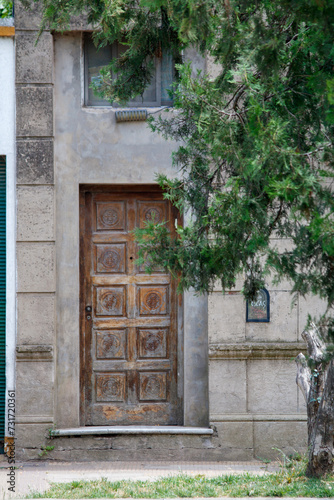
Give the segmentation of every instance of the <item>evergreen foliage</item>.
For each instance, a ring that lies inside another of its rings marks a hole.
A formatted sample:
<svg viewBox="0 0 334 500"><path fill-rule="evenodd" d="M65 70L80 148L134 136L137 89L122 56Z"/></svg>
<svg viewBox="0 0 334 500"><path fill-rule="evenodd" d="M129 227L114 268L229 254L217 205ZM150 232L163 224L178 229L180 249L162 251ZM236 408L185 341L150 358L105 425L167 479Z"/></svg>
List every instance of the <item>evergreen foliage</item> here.
<svg viewBox="0 0 334 500"><path fill-rule="evenodd" d="M0 19L3 18L5 18L12 17L13 13L13 2L8 0L0 0Z"/></svg>
<svg viewBox="0 0 334 500"><path fill-rule="evenodd" d="M334 242L332 182L333 178L334 84L334 3L328 0L141 0L44 0L44 24L53 29L66 29L72 15L84 12L95 28L94 37L98 46L121 40L128 50L104 69L98 91L112 102L124 102L143 92L153 73L152 57L171 50L177 63L183 50L192 45L217 64L217 76L212 78L204 73L193 74L190 61L176 65L179 78L173 89L174 108L151 122L151 127L179 145L172 158L178 171L176 179L158 178L167 199L191 217L187 225L178 228L178 239L172 240L163 225L152 225L137 234L142 244L142 255L151 255L152 262L164 265L179 277L179 290L191 288L198 292L210 291L218 278L224 290L233 287L237 275L245 270L244 294L251 299L269 276L292 279L294 292L316 294L328 301L329 308L334 303ZM292 244L283 251L278 251L273 238L291 239Z"/></svg>
<svg viewBox="0 0 334 500"><path fill-rule="evenodd" d="M66 29L72 15L84 12L94 28L94 38L97 46L120 41L127 48L123 54L104 69L97 91L112 102L123 103L142 93L153 75L152 59L167 50L173 54L178 74L173 91L174 107L150 122L151 128L176 144L173 161L178 173L173 180L161 175L158 180L167 198L183 213L187 224L177 227L177 238L173 240L163 224L148 224L146 229L137 231L142 253L141 260L151 269L156 265L163 265L178 277L180 290L192 288L198 293L211 291L218 278L224 290L232 288L238 275L244 273L244 296L252 299L270 277L278 281L284 277L290 279L295 293L317 295L328 303L328 310L319 323L321 333L329 342L334 329L330 313L334 303L334 206L333 195L334 157L333 153L334 109L334 1L328 0L42 0L44 7L43 25L57 30ZM191 45L215 65L215 78L204 72L194 73L190 61L182 61L180 56ZM333 357L332 346L324 358L324 371ZM334 394L334 376L328 381Z"/></svg>

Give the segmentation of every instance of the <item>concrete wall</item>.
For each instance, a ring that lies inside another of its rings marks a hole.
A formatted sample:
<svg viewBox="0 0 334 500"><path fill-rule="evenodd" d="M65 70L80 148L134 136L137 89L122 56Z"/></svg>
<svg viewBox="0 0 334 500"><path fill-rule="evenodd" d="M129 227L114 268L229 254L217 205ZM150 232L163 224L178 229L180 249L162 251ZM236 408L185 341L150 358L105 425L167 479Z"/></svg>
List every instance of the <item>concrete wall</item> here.
<svg viewBox="0 0 334 500"><path fill-rule="evenodd" d="M16 97L17 217L17 359L16 367L17 407L17 442L19 446L35 437L34 448L42 443L47 429L53 426L54 418L54 364L53 360L55 324L55 250L54 205L53 132L53 38L49 32L44 32L41 37L39 43L35 46L40 20L40 8L36 4L31 12L26 11L19 2L15 2L15 19Z"/></svg>
<svg viewBox="0 0 334 500"><path fill-rule="evenodd" d="M78 32L53 37L45 31L36 48L34 44L39 11L27 14L18 6L17 21L16 77L17 83L17 150L18 218L17 222L18 254L18 336L17 359L18 419L18 447L21 458L34 458L45 441L45 431L55 423L58 428L80 426L79 396L79 184L146 184L154 182L156 173L163 172L174 175L171 165L171 154L173 146L150 132L145 122L116 124L113 108L85 108L84 103L82 34ZM195 358L197 362L180 365L180 379L186 381L183 388L186 400L184 421L190 425L208 425L207 298L200 299L189 293L185 295L185 312L191 313L192 322L188 320L183 330L188 342L180 335L179 353L187 359ZM189 341L194 334L197 328L196 342ZM41 60L42 64L34 67L34 60ZM127 453L131 457L131 443ZM53 160L56 171L53 176Z"/></svg>
<svg viewBox="0 0 334 500"><path fill-rule="evenodd" d="M34 44L38 22L38 11L26 14L17 6L16 74L17 88L17 159L18 209L17 232L18 244L18 348L17 357L18 435L22 456L34 458L45 441L45 430L55 424L59 428L80 426L79 400L79 184L145 184L154 182L157 171L173 175L170 156L174 146L150 132L145 123L116 123L114 110L110 107L90 108L84 106L82 35L77 31L53 37L45 32L36 48ZM163 459L160 450L162 446L168 447L164 458L222 460L248 460L258 457L269 458L277 454L271 447L277 447L289 453L306 447L306 423L305 406L295 384L295 365L292 360L304 347L300 335L308 311L321 308L321 304L301 299L291 308L290 284L286 282L278 286L267 285L271 298L271 322L267 324L245 323L245 305L240 292L242 283L240 279L235 289L223 295L218 285L209 298L209 346L205 334L207 327L207 299L196 302L191 294L185 294L184 355L184 369L185 425L206 425L208 412L207 381L207 348L209 352L210 369L209 382L210 420L215 429L213 438L171 437L63 438L54 440L55 451L46 458L86 459L93 458L133 459L140 455L152 460ZM203 66L202 59L196 59L196 65ZM54 139L54 171L53 166L53 135Z"/></svg>
<svg viewBox="0 0 334 500"><path fill-rule="evenodd" d="M305 352L305 345L301 338L301 333L306 324L308 313L317 315L324 312L324 304L316 298L298 298L296 303L292 303L291 284L287 280L275 286L269 280L266 286L270 294L270 323L246 323L246 304L241 294L242 276L237 281L235 288L223 295L219 284L209 298L210 420L215 426L229 437L241 435L247 431L249 449L244 456L274 458L277 454L275 447L287 453L306 448L307 439L306 410L304 399L296 384L296 367L294 359L299 352ZM288 241L273 240L273 244L283 246L289 245ZM230 457L238 455L238 451L231 446Z"/></svg>
<svg viewBox="0 0 334 500"><path fill-rule="evenodd" d="M79 200L79 184L146 184L154 182L156 173L162 172L174 175L171 164L172 144L164 142L160 137L150 132L145 122L132 122L117 124L115 120L115 110L110 107L96 108L84 106L83 97L83 57L82 36L80 32L55 37L55 163L57 238L57 369L56 391L57 405L56 421L59 427L78 426L80 421L79 406ZM187 381L185 391L186 407L197 407L197 413L186 411L185 421L194 425L208 425L207 382L207 360L202 338L207 329L197 327L199 338L197 349L200 349L204 363L202 367L195 367L185 364L185 380ZM195 306L196 313L193 318L199 315L201 299L195 298L189 293L186 300L186 310ZM185 322L184 332L186 339L195 332L189 322ZM185 344L184 357L188 359L197 347ZM183 377L181 365L179 372Z"/></svg>

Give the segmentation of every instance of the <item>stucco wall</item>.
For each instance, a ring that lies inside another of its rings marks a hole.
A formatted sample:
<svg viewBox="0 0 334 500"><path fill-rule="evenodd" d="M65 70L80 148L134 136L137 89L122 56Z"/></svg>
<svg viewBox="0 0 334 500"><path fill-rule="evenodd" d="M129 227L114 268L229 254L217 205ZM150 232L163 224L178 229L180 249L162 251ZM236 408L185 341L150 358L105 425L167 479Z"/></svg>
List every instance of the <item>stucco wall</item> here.
<svg viewBox="0 0 334 500"><path fill-rule="evenodd" d="M294 359L298 353L305 350L305 345L301 338L301 333L306 324L308 314L318 315L324 312L324 305L319 299L298 297L296 302L292 302L291 285L287 280L275 286L269 279L266 287L270 294L270 323L246 323L246 304L241 294L242 278L239 278L234 289L222 294L219 284L209 298L209 353L210 419L220 432L227 434L231 443L231 436L241 436L248 429L249 450L244 455L271 458L277 456L276 447L287 453L291 453L295 450L305 449L307 436L306 407L304 399L296 384L296 366ZM231 445L229 452L231 457L236 456L237 450ZM284 245L290 243L280 240L273 240L273 244Z"/></svg>
<svg viewBox="0 0 334 500"><path fill-rule="evenodd" d="M99 108L85 107L83 101L83 52L81 32L55 37L55 161L57 244L57 363L56 396L57 401L56 420L59 427L78 426L80 421L79 407L79 184L151 184L159 171L175 176L171 164L172 143L167 143L159 136L151 133L145 122L115 123L115 110L109 107ZM183 374L186 381L184 390L185 400L184 424L197 425L208 425L207 382L207 334L206 321L207 311L206 300L187 294L184 302L185 314L191 310L191 319L185 320L183 328L179 330L179 341L183 346L179 350L179 360L192 358L203 359L203 364L186 363L179 365L179 384L183 386ZM187 340L191 334L192 338L191 346ZM185 338L183 345L183 329Z"/></svg>
<svg viewBox="0 0 334 500"><path fill-rule="evenodd" d="M57 384L57 424L61 426L78 425L79 391L78 337L79 283L78 253L79 249L78 188L80 184L152 183L157 172L175 175L171 165L172 144L151 133L145 123L116 123L113 108L91 108L83 106L83 54L81 33L72 33L55 37L55 165L57 220ZM266 449L267 454L272 454L271 446L278 446L288 451L304 445L306 433L305 408L295 383L295 366L291 359L304 345L300 342L299 319L302 314L299 304L291 309L290 285L286 282L277 287L267 284L271 297L271 322L267 324L245 323L245 305L240 293L241 285L240 279L237 288L224 296L218 286L209 299L210 382L210 412L212 424L216 426L225 458L251 458L259 450ZM185 356L185 367L189 370L185 376L185 384L192 379L196 355ZM194 329L193 315L185 314L185 328ZM188 416L196 413L197 405L190 406L186 412ZM249 353L239 352L238 346L249 345ZM190 334L188 338L192 348L196 343ZM255 343L259 349L254 353L251 346ZM248 435L243 445L239 439ZM195 62L203 67L201 59ZM207 349L202 343L200 349Z"/></svg>
<svg viewBox="0 0 334 500"><path fill-rule="evenodd" d="M45 33L36 49L33 43L38 20L34 13L29 20L18 12L17 65L17 102L18 261L18 392L20 396L18 433L24 448L32 450L42 443L45 429L55 423L58 428L80 426L79 400L79 184L146 184L154 182L157 171L175 176L171 163L172 144L151 133L145 122L116 123L113 108L88 108L83 105L83 54L81 32L75 32L55 36ZM269 281L267 285L271 298L271 322L267 324L245 323L245 304L241 295L242 280L238 280L236 288L223 295L218 285L209 298L209 346L205 335L207 327L207 299L196 299L190 294L185 294L184 339L180 352L184 350L184 366L185 425L207 424L207 401L206 354L209 347L210 372L209 379L210 421L217 431L213 438L187 440L187 447L182 440L169 441L177 451L169 456L185 457L193 442L194 449L187 457L226 460L273 456L275 446L289 453L306 445L306 424L305 405L295 383L295 365L292 358L304 347L300 336L308 311L321 310L321 303L301 299L291 308L291 286L287 281L275 287ZM103 458L112 454L110 441L90 438L82 441L58 441L58 457L76 458L89 457L89 447L104 447ZM153 447L156 451L146 451L146 457L159 458L159 440L119 438L123 452L117 456L130 458L134 441L139 450ZM44 64L34 66L34 61L40 58ZM203 67L203 61L198 57L195 64ZM53 135L55 172L53 176Z"/></svg>
<svg viewBox="0 0 334 500"><path fill-rule="evenodd" d="M6 280L7 282L6 293L6 391L15 389L15 359L16 325L16 283L15 260L15 156L15 77L14 37L0 37L0 114L1 118L0 123L0 155L6 155L6 274ZM1 22L5 25L5 19ZM6 410L6 424L7 422L7 412Z"/></svg>

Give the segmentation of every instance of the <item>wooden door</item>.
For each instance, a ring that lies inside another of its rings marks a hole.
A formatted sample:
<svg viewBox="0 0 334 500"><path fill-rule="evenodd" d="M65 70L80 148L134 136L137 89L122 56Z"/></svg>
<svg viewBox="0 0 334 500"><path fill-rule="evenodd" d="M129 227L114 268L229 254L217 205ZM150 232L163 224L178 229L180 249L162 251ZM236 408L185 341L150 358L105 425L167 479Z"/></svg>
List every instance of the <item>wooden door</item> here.
<svg viewBox="0 0 334 500"><path fill-rule="evenodd" d="M143 227L146 221L166 222L174 232L175 211L156 188L142 192L104 192L82 191L81 196L81 410L83 425L181 425L182 413L177 390L177 308L175 283L164 270L157 270L149 276L136 265L137 251L132 231L136 227Z"/></svg>

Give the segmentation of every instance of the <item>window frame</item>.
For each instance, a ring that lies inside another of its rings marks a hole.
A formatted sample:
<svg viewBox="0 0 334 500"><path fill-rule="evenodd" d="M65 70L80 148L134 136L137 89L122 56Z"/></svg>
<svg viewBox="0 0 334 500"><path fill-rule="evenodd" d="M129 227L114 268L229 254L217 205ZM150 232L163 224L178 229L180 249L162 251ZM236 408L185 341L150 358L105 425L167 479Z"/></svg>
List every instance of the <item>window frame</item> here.
<svg viewBox="0 0 334 500"><path fill-rule="evenodd" d="M88 43L94 43L91 39L91 33L87 32L84 32L82 41L83 45L84 83L84 106L91 108L141 108L146 107L153 108L167 106L161 104L161 80L162 58L155 57L154 60L155 64L156 94L156 101L148 101L142 100L142 102L134 101L130 101L124 106L117 103L110 103L108 100L101 104L93 103L89 96L89 77L88 54ZM111 47L112 57L118 57L116 42Z"/></svg>

